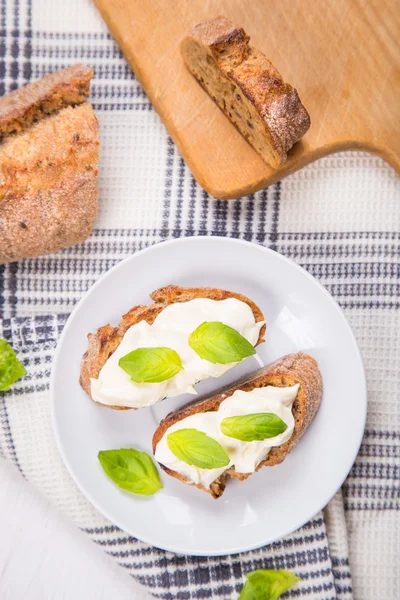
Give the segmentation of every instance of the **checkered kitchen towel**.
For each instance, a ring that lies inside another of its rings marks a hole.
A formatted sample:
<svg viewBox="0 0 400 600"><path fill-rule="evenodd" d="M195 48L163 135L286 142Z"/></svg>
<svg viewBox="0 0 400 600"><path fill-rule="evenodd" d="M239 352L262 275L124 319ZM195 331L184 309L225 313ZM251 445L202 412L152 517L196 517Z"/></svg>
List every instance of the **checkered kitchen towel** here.
<svg viewBox="0 0 400 600"><path fill-rule="evenodd" d="M399 309L400 181L389 166L373 156L351 153L328 157L250 198L229 202L213 200L196 184L90 0L0 0L0 93L5 93L48 72L82 61L95 69L91 100L99 117L101 138L100 209L93 236L83 244L51 256L0 267L0 336L8 339L21 356L29 374L9 392L0 394L0 451L64 513L70 516L83 530L155 596L167 599L221 598L225 600L237 598L246 571L264 567L289 568L301 576L303 581L288 596L318 600L393 600L398 597L400 558L399 502L400 446L400 313ZM369 412L366 432L359 456L342 490L324 511L295 533L265 548L236 556L201 558L181 556L155 549L129 536L102 517L80 494L64 467L54 441L49 415L48 392L50 370L57 339L74 304L98 277L119 261L146 246L162 240L189 235L233 236L271 247L302 265L323 283L344 308L361 347L367 371L369 390Z"/></svg>

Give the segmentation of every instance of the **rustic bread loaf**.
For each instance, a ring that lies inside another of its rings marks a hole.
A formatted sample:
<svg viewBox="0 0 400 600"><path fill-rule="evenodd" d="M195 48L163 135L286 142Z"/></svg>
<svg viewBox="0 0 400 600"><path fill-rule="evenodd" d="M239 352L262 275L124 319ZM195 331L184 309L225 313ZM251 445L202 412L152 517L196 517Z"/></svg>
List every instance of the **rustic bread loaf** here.
<svg viewBox="0 0 400 600"><path fill-rule="evenodd" d="M0 264L28 257L40 256L83 241L90 235L97 208L98 123L92 107L85 102L93 71L81 65L76 65L68 69L55 73L0 98Z"/></svg>
<svg viewBox="0 0 400 600"><path fill-rule="evenodd" d="M316 361L309 355L300 352L296 354L286 355L275 362L247 376L227 387L219 390L210 397L199 399L177 411L170 413L159 425L153 436L153 453L167 430L177 422L193 414L217 410L220 404L237 390L250 391L256 388L268 386L287 387L301 384L293 405L293 412L295 423L293 434L287 442L280 446L271 448L266 459L259 464L256 470L260 470L264 466L273 466L282 462L300 439L312 421L319 407L322 396L322 378ZM207 488L200 484L197 485L189 481L182 475L162 465L159 465L170 475L186 483L209 493L216 499L223 494L227 481L231 478L242 480L247 479L252 473L236 473L234 465L228 469Z"/></svg>
<svg viewBox="0 0 400 600"><path fill-rule="evenodd" d="M230 298L235 298L249 305L254 315L255 321L259 322L264 320L263 314L257 305L247 297L237 293L215 288L188 288L171 285L154 291L150 296L154 304L135 306L126 313L117 327L113 327L109 324L99 328L95 334L88 334L88 348L81 361L80 384L87 394L91 397L91 378L98 378L100 371L110 356L117 348L126 332L129 328L143 320L151 325L159 313L172 303L185 302L198 298L208 298L214 300L224 300ZM266 327L264 324L260 331L257 345L263 342ZM130 407L113 406L112 408L119 410L129 410Z"/></svg>
<svg viewBox="0 0 400 600"><path fill-rule="evenodd" d="M238 27L224 17L221 16L196 26L188 36L184 38L181 44L181 53L189 70L246 139L268 164L276 168L286 160L288 151L306 132L310 126L310 118L295 89L283 80L279 72L262 53L249 44L249 37L242 27Z"/></svg>

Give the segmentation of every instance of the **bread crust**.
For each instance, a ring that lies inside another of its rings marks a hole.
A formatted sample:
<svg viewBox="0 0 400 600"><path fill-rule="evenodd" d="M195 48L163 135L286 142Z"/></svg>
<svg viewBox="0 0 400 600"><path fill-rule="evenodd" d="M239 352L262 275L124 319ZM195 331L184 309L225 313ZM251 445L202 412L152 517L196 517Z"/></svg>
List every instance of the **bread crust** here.
<svg viewBox="0 0 400 600"><path fill-rule="evenodd" d="M98 122L92 107L87 103L75 108L68 107L36 124L21 134L9 137L0 146L0 264L50 253L81 242L89 236L97 213L98 139Z"/></svg>
<svg viewBox="0 0 400 600"><path fill-rule="evenodd" d="M301 384L293 406L293 413L295 420L295 426L291 438L285 443L277 447L272 447L266 459L259 464L256 470L260 470L264 466L273 466L282 462L299 441L311 423L319 407L322 396L323 387L321 375L316 361L310 355L300 352L296 354L289 354L255 372L224 388L219 390L210 397L202 398L191 403L179 410L171 413L161 421L153 436L152 444L154 453L159 442L165 433L172 425L189 416L197 413L217 410L220 404L237 390L250 391L255 388L270 385L281 387L286 387ZM209 489L199 484L192 483L182 475L160 464L164 471L183 482L208 492L213 498L218 498L223 494L227 481L231 478L242 480L247 479L251 474L236 473L234 466L228 469L217 479L212 483Z"/></svg>
<svg viewBox="0 0 400 600"><path fill-rule="evenodd" d="M21 132L40 120L68 106L75 106L84 102L90 91L90 81L93 76L93 70L81 64L76 64L68 68L51 73L41 79L26 85L0 98L0 141L6 136Z"/></svg>
<svg viewBox="0 0 400 600"><path fill-rule="evenodd" d="M250 38L243 28L236 25L222 16L195 26L190 35L182 39L181 52L186 64L191 72L247 140L272 166L278 167L286 160L288 151L306 132L310 126L310 117L300 100L296 89L284 82L280 73L262 53L249 44ZM223 76L235 85L230 99L225 98L220 101L207 87L207 83L197 70L190 57L190 46L192 42L201 44L208 54L215 61ZM272 156L266 157L252 141L250 133L246 135L244 121L239 114L240 121L234 117L234 106L231 102L238 90L252 103L261 119L257 125L264 128L263 134L269 143Z"/></svg>
<svg viewBox="0 0 400 600"><path fill-rule="evenodd" d="M68 69L50 74L42 79L0 98L0 264L43 255L82 242L90 235L97 212L98 193L97 189L99 142L97 118L90 104L85 102L93 71L82 65L75 65Z"/></svg>
<svg viewBox="0 0 400 600"><path fill-rule="evenodd" d="M185 302L198 298L207 298L215 300L224 300L230 298L235 298L249 305L257 322L264 321L264 316L260 309L252 300L241 294L216 288L193 288L170 285L154 291L150 296L153 301L152 305L138 305L129 310L122 318L118 326L113 328L110 324L99 328L95 334L88 333L88 347L81 361L80 384L87 394L91 397L91 378L98 378L100 372L105 363L121 342L126 331L132 326L144 320L151 325L159 313L172 303ZM266 329L265 323L260 330L257 345L263 342ZM118 410L137 410L131 407L106 406Z"/></svg>

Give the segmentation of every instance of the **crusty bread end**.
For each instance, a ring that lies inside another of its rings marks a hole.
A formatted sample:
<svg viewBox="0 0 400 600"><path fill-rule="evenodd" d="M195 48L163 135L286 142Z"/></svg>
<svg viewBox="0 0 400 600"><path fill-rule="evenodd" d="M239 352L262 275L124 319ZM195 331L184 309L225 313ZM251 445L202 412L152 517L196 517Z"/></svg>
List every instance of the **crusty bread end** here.
<svg viewBox="0 0 400 600"><path fill-rule="evenodd" d="M306 132L310 126L310 117L300 100L296 89L284 81L281 75L264 54L249 44L249 37L243 28L237 26L225 17L221 16L195 26L189 35L182 40L181 53L188 69L248 142L271 167L278 167L286 160L288 151Z"/></svg>
<svg viewBox="0 0 400 600"><path fill-rule="evenodd" d="M97 212L97 183L98 171L97 167L99 150L97 118L90 104L86 103L73 108L67 107L35 124L21 134L8 137L0 145L0 264L55 252L62 248L82 242L90 235Z"/></svg>
<svg viewBox="0 0 400 600"><path fill-rule="evenodd" d="M0 98L0 264L48 254L83 241L90 235L97 212L98 194L97 190L99 143L97 118L91 105L85 102L90 90L90 82L93 72L90 68L77 64L63 70L46 75L43 79L33 82Z"/></svg>
<svg viewBox="0 0 400 600"><path fill-rule="evenodd" d="M271 448L267 458L258 465L257 472L264 466L273 466L282 462L301 438L311 423L319 407L323 389L321 375L316 360L309 355L300 352L296 354L289 354L238 381L231 385L219 390L210 397L197 400L170 414L160 423L153 437L153 452L155 452L157 445L167 431L172 425L189 416L197 413L217 410L222 401L233 394L237 390L250 391L255 388L269 386L286 387L301 384L293 408L293 413L295 420L295 426L291 438L281 446ZM227 481L231 478L242 480L247 479L251 474L236 473L234 466L228 469L207 488L200 484L196 485L189 481L185 477L160 464L164 471L183 482L208 492L214 498L218 498L223 494Z"/></svg>

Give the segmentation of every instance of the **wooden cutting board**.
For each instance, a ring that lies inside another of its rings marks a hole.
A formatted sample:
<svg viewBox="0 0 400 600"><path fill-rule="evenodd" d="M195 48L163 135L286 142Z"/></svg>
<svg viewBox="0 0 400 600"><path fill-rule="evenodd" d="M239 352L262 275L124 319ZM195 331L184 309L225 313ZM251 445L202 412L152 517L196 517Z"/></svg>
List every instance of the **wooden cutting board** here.
<svg viewBox="0 0 400 600"><path fill-rule="evenodd" d="M256 191L329 153L352 149L366 150L381 156L400 173L400 13L398 0L222 0L95 0L108 26L198 182L212 195L224 199L236 198ZM251 43L265 53L287 81L296 88L311 117L311 128L304 138L292 150L286 163L277 170L270 168L247 143L185 68L179 49L180 40L194 25L221 14L243 26L251 38Z"/></svg>

